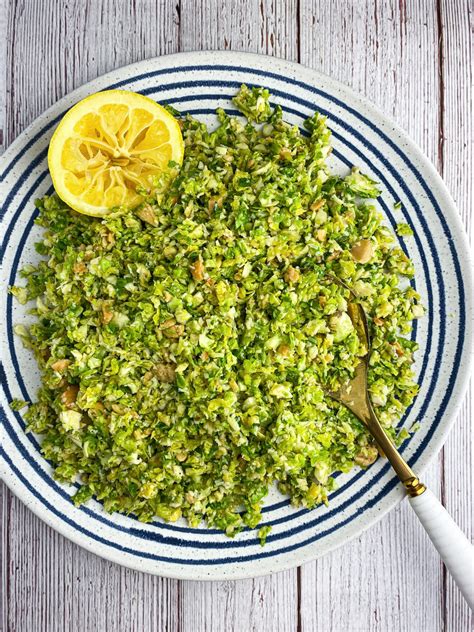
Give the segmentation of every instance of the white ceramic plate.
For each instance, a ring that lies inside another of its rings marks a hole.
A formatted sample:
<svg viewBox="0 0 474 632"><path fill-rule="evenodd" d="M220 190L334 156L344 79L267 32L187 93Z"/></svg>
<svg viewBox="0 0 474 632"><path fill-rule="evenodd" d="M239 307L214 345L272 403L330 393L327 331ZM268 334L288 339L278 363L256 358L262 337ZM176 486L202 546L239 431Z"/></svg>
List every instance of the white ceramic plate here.
<svg viewBox="0 0 474 632"><path fill-rule="evenodd" d="M317 557L359 535L402 500L403 492L386 460L379 459L368 471L355 470L338 478L339 489L331 494L329 507L321 506L311 511L291 508L286 498L273 493L264 510L264 523L273 526L265 548L260 546L254 530L244 531L233 540L214 530L188 528L185 523L167 524L159 520L149 525L118 514L108 515L94 500L77 509L69 500L74 488L56 483L51 468L38 451L40 438L25 433L21 415L8 409L12 397L33 400L40 380L34 360L12 333L12 324L29 320L25 310L7 295L6 286L14 283L22 266L37 259L33 246L41 233L33 223L35 215L34 199L52 189L45 158L50 137L58 121L70 106L95 91L118 87L144 93L160 102L169 103L212 124L215 107L233 110L230 100L242 83L264 85L271 90L273 102L281 105L288 120L298 125L316 109L328 116L334 144L333 169L346 170L355 163L383 185L380 206L389 225L406 220L416 235L401 242L416 265L415 285L429 311L412 332L420 345L415 367L421 387L417 399L401 423L407 427L419 420L422 428L401 447L403 455L417 472L421 472L443 443L455 417L468 378L472 331L472 280L466 240L455 207L435 169L407 137L371 105L343 85L302 66L268 57L236 53L207 52L173 55L131 65L94 80L58 102L30 126L3 155L1 169L1 273L0 331L2 361L0 473L9 487L43 520L72 540L99 555L135 569L178 578L201 579L243 578L279 571ZM402 210L394 211L394 202L402 201Z"/></svg>

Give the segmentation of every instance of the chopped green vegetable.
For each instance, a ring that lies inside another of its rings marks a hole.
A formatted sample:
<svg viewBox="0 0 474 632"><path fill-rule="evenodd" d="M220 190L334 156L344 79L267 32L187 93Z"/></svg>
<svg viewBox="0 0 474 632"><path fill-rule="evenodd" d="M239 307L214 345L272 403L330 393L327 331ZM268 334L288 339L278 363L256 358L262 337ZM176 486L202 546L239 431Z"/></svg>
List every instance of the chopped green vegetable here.
<svg viewBox="0 0 474 632"><path fill-rule="evenodd" d="M411 236L413 235L413 231L411 227L406 223L398 223L396 229L397 235L402 236Z"/></svg>
<svg viewBox="0 0 474 632"><path fill-rule="evenodd" d="M262 527L258 530L258 537L260 541L260 545L263 546L265 545L267 537L271 531L271 525L267 525Z"/></svg>
<svg viewBox="0 0 474 632"><path fill-rule="evenodd" d="M310 508L327 500L335 472L368 466L378 457L369 434L348 410L324 395L352 376L364 349L346 312L350 293L333 279L338 276L359 295L370 320L372 343L369 383L375 408L392 438L397 436L396 424L417 393L411 367L416 344L407 339L412 320L423 313L418 294L399 277L413 275L413 265L400 248L373 203L359 199L379 195L377 184L354 168L346 178L333 175L325 162L331 148L326 119L317 113L304 123L308 136L283 121L280 108L271 109L266 89L243 87L233 101L249 119L244 123L220 110L215 131L189 116L182 118L185 153L182 169L175 167L165 181L158 181L142 206L134 211L119 210L101 220L75 214L55 196L40 199L38 224L45 230L37 249L46 258L25 270L26 287L10 289L21 301L36 299L35 324L14 329L33 350L42 371L42 388L26 414L29 430L43 434L42 452L55 466L57 479L81 484L73 500L77 505L95 496L108 511L121 511L148 522L157 516L170 521L183 517L194 527L204 520L232 536L245 526L258 526L264 501L273 483L296 504ZM270 528L258 531L262 544Z"/></svg>
<svg viewBox="0 0 474 632"><path fill-rule="evenodd" d="M27 406L28 406L28 402L20 399L19 399L14 398L10 403L10 408L15 411L18 411L22 409Z"/></svg>
<svg viewBox="0 0 474 632"><path fill-rule="evenodd" d="M267 121L270 117L272 111L269 102L269 92L267 89L260 87L255 87L249 88L245 85L242 85L238 94L233 98L233 102L246 117L250 121L256 122L258 123Z"/></svg>
<svg viewBox="0 0 474 632"><path fill-rule="evenodd" d="M354 167L353 168L350 175L346 176L345 180L351 191L360 197L367 198L375 198L381 195L377 185L378 183L365 174L362 174L358 168Z"/></svg>
<svg viewBox="0 0 474 632"><path fill-rule="evenodd" d="M11 286L10 289L10 293L15 296L15 297L18 301L21 304L25 304L28 300L28 292L26 288L25 287Z"/></svg>

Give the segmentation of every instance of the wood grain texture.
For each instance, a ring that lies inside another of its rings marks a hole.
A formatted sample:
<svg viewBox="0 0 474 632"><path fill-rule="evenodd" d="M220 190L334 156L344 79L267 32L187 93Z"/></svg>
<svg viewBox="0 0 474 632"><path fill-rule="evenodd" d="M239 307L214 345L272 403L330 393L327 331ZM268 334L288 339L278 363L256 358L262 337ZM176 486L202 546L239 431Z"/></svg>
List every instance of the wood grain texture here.
<svg viewBox="0 0 474 632"><path fill-rule="evenodd" d="M205 584L197 582L184 582L181 587L180 620L183 630L218 632L225 630L271 632L296 630L298 601L297 596L297 569L255 580ZM263 2L239 0L232 2L225 0L181 0L181 41L184 50L227 49L273 54L292 59L297 59L296 29L296 0L285 1L267 0Z"/></svg>
<svg viewBox="0 0 474 632"><path fill-rule="evenodd" d="M6 61L7 39L7 0L0 0L0 155L4 149L4 130L5 120L6 96Z"/></svg>
<svg viewBox="0 0 474 632"><path fill-rule="evenodd" d="M439 94L440 86L437 52L438 42L436 0L425 0L407 5L400 3L347 2L330 4L317 1L303 5L301 16L301 61L340 80L366 96L410 134L434 163L438 163ZM438 557L407 503L403 504L360 538L329 556L303 567L301 615L302 631L334 629L365 631L394 629L423 631L440 630L443 626L442 602L439 598L443 588L442 569ZM439 467L435 463L424 477L426 483L439 496L441 480ZM334 54L334 33L345 44ZM422 607L413 608L413 594L418 594ZM320 598L314 599L315 590Z"/></svg>
<svg viewBox="0 0 474 632"><path fill-rule="evenodd" d="M80 1L0 0L0 126L6 146L41 112L70 90L105 72L134 61L179 50L226 49L260 52L301 61L346 83L369 98L407 130L444 176L468 229L471 225L472 190L469 169L472 162L472 139L470 53L471 5L468 0L399 0L181 0L84 0ZM177 582L124 569L80 549L41 522L3 487L0 494L2 523L2 585L0 618L3 632L93 632L97 631L262 632L335 632L354 631L466 632L473 627L467 608L406 503L352 543L314 563L270 577L238 582ZM465 400L459 419L439 459L424 478L466 532L472 531L472 396Z"/></svg>
<svg viewBox="0 0 474 632"><path fill-rule="evenodd" d="M472 49L470 36L473 28L473 4L469 1L454 2L442 0L438 8L438 20L442 27L442 37L440 41L440 75L442 82L442 117L440 133L440 159L439 170L449 188L466 228L472 246L473 181L472 176L473 149L472 86ZM472 424L473 416L472 401L473 389L471 385L455 426L449 436L442 453L443 480L442 499L447 509L466 534L473 540L473 439ZM474 630L474 614L469 609L449 575L443 572L444 594L444 618L446 630Z"/></svg>
<svg viewBox="0 0 474 632"><path fill-rule="evenodd" d="M68 631L81 632L132 630L178 630L178 590L176 581L153 577L119 567L84 551L55 533L32 514L5 489L2 514L3 572L2 600L3 606L3 630L18 632ZM5 137L7 145L39 114L62 96L87 81L114 68L145 58L177 51L179 16L174 2L158 3L146 0L129 3L104 0L100 2L37 2L33 0L20 1L6 5L7 37L6 67L7 107L5 126Z"/></svg>
<svg viewBox="0 0 474 632"><path fill-rule="evenodd" d="M297 610L298 604L296 590L296 570L291 570L268 577L264 577L252 580L204 583L200 582L182 582L180 590L180 619L181 629L188 631L211 632L231 631L242 632L289 632L297 629Z"/></svg>

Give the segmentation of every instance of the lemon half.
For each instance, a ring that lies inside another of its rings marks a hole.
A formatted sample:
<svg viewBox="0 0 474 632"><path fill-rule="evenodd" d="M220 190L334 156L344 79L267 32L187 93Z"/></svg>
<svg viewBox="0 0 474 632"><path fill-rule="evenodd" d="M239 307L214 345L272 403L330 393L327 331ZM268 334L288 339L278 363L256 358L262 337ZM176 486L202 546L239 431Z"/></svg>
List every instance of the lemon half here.
<svg viewBox="0 0 474 632"><path fill-rule="evenodd" d="M54 133L48 150L48 165L56 192L63 201L78 212L94 216L104 216L116 207L123 206L132 208L143 200L136 187L150 190L153 178L167 169L170 159L180 165L183 159L184 145L178 121L161 106L151 99L140 94L121 90L111 90L96 93L79 102L65 114Z"/></svg>

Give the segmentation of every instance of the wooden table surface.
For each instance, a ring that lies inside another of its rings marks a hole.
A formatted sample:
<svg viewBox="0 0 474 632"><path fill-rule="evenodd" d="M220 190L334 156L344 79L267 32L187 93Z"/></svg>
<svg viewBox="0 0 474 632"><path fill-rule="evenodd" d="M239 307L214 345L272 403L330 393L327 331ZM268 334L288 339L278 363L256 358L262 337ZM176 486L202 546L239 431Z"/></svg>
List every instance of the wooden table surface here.
<svg viewBox="0 0 474 632"><path fill-rule="evenodd" d="M468 231L470 227L472 170L471 55L472 2L457 0L0 0L0 142L4 148L36 117L66 93L105 72L135 61L174 52L207 49L247 50L296 60L342 81L368 97L407 131L434 163L452 193ZM145 632L166 630L184 632L268 632L469 631L473 622L469 610L405 502L357 540L316 562L270 577L244 581L207 583L170 580L125 569L88 553L48 528L3 487L1 493L2 515L2 630L16 632ZM424 477L466 533L472 535L472 464L471 397L468 393L454 429L438 459Z"/></svg>

